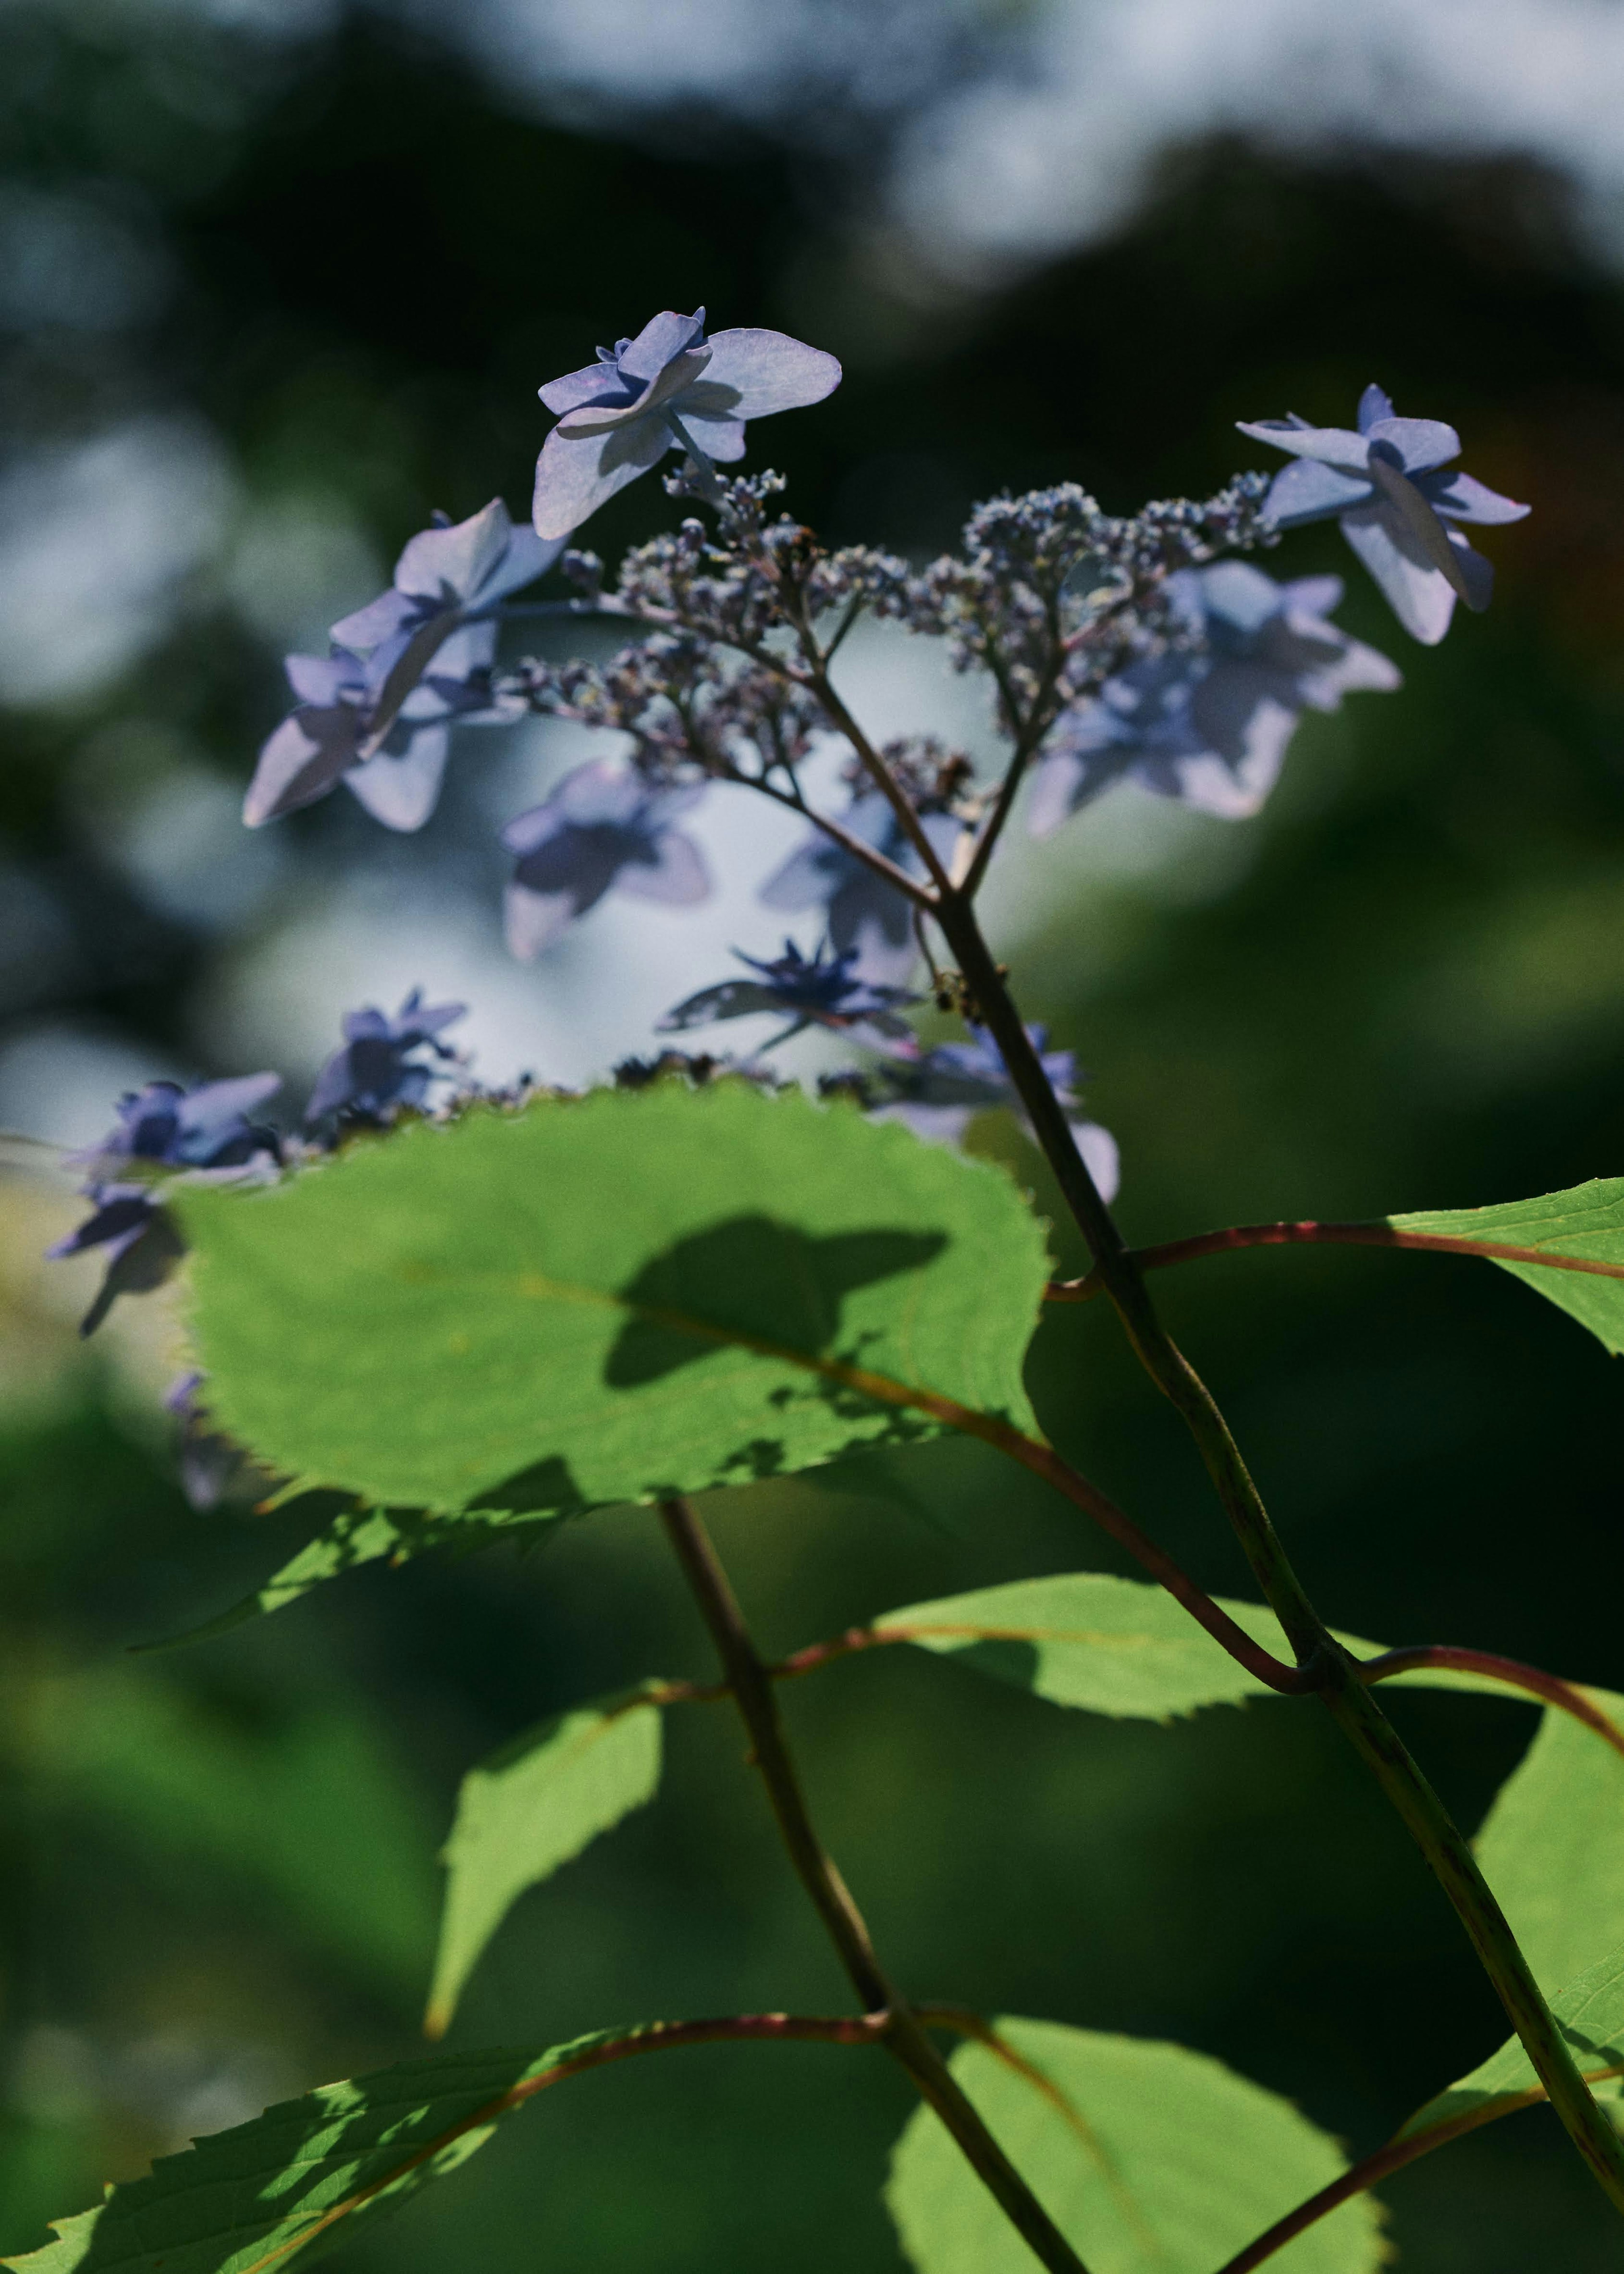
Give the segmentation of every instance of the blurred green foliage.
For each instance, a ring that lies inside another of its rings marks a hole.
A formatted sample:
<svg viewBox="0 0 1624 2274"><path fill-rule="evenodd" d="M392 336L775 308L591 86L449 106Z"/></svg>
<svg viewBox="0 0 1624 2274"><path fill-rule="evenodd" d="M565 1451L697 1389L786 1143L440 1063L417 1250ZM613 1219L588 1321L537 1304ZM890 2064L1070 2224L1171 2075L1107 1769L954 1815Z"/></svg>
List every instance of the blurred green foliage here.
<svg viewBox="0 0 1624 2274"><path fill-rule="evenodd" d="M1366 378L1464 428L1473 471L1537 507L1503 541L1497 605L1433 652L1406 647L1328 533L1297 540L1294 564L1350 568L1349 629L1400 656L1407 691L1305 726L1263 822L1198 828L1180 863L1102 858L1015 967L1022 1001L1094 1070L1090 1107L1121 1139L1129 1234L1159 1239L1229 1221L1482 1205L1624 1169L1624 292L1584 258L1558 185L1514 166L1297 171L1224 147L1192 154L1124 237L982 302L898 299L850 247L855 191L747 138L686 129L640 147L526 123L445 61L370 22L274 51L176 13L16 5L0 14L0 95L11 166L29 178L108 180L162 230L179 280L166 309L120 348L44 333L7 348L0 397L19 432L69 432L152 402L193 402L227 436L254 497L335 499L387 555L432 507L521 497L541 429L533 388L656 306L707 301L720 321L779 321L846 357L848 381L826 409L771 430L797 509L831 535L932 546L988 489L1076 476L1113 505L1214 483L1246 459L1227 422L1285 410L1340 419ZM169 1658L123 1654L233 1600L299 1542L288 1517L192 1514L110 1373L63 1365L56 1390L8 1404L1 1449L0 2019L9 2066L0 2150L0 2246L15 2248L187 2133L412 2051L432 1943L432 1856L465 1767L538 1719L656 1671L709 1676L708 1657L649 1517L620 1512L562 1529L545 1554L364 1571L252 1630ZM907 1651L849 1660L786 1699L822 1826L896 1972L919 1995L1177 2040L1222 2058L1365 2150L1503 2033L1452 1916L1327 1719L1311 1705L1214 1712L1169 1729L1070 1716ZM1617 1686L1623 1565L1616 1361L1508 1276L1442 1258L1302 1250L1216 1258L1163 1282L1165 1314L1222 1397L1312 1592L1337 1623L1388 1639L1469 1641ZM572 2082L379 2240L358 2236L337 2263L360 2270L552 2263L671 2274L897 2263L877 2189L908 2102L901 2079L831 2048L702 2051ZM842 1986L790 1882L725 1717L673 1713L662 1796L519 1906L468 1990L454 2043L533 2042L658 2015L840 2004ZM239 784L277 702L274 660L229 614L201 606L114 690L8 720L0 831L71 914L78 949L50 1003L180 1049L217 943L141 898L80 823L86 749L133 721ZM895 1603L1113 1559L1060 1503L979 1449L940 1445L897 1460L931 1523L812 1482L715 1495L706 1512L769 1648L789 1648ZM1587 2274L1617 2263L1611 2216L1544 2111L1516 2117L1390 2183L1391 2232L1417 2274ZM1186 1443L1094 1308L1046 1321L1028 1382L1054 1439L1214 1589L1244 1584ZM1531 1710L1468 1697L1402 1697L1394 1711L1455 1811L1475 1822L1528 1738ZM360 822L331 802L290 832L310 862L354 850ZM655 524L663 502L645 484L593 526L601 550ZM1056 1198L1011 1131L986 1130L1057 1216ZM292 1795L295 1768L320 1748L325 1780Z"/></svg>

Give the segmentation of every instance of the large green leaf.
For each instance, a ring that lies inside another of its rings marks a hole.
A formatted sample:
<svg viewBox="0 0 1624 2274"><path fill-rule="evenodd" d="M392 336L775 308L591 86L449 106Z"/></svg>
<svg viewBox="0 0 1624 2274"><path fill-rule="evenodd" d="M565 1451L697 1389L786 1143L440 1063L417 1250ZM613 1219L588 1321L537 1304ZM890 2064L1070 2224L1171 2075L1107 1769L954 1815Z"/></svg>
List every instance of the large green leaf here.
<svg viewBox="0 0 1624 2274"><path fill-rule="evenodd" d="M1594 1179L1565 1192L1497 1207L1396 1215L1385 1219L1397 1230L1535 1248L1624 1266L1624 1178ZM1590 1329L1613 1354L1624 1354L1624 1279L1506 1261L1500 1263Z"/></svg>
<svg viewBox="0 0 1624 2274"><path fill-rule="evenodd" d="M496 2121L561 2071L638 2032L605 2033L541 2052L504 2050L425 2057L354 2081L323 2087L155 2163L147 2177L112 2187L102 2205L56 2224L57 2239L36 2251L1 2263L34 2274L240 2274L282 2266L292 2253L348 2239L357 2222L394 2209L428 2181L455 2169L488 2138Z"/></svg>
<svg viewBox="0 0 1624 2274"><path fill-rule="evenodd" d="M444 2034L468 1976L514 1901L655 1794L661 1766L661 1716L652 1697L634 1690L551 1718L515 1740L466 1775L461 1789L455 1824L443 1856L449 1877L425 2028L433 2037Z"/></svg>
<svg viewBox="0 0 1624 2274"><path fill-rule="evenodd" d="M1274 1694L1228 1653L1166 1591L1155 1585L1105 1574L1085 1572L1016 1582L888 1612L872 1622L876 1631L902 1638L1057 1704L1114 1716L1165 1720L1207 1706ZM1252 1638L1288 1660L1291 1654L1278 1623L1264 1605L1218 1597L1219 1606ZM1420 1669L1393 1678L1402 1684L1514 1695L1485 1676L1448 1669ZM1338 1638L1360 1659L1378 1655L1383 1646L1344 1633Z"/></svg>
<svg viewBox="0 0 1624 2274"><path fill-rule="evenodd" d="M1605 2078L1599 2072L1624 2066L1624 1950L1620 1949L1587 1969L1551 1999L1551 2009L1582 2071L1592 2079L1592 2090L1598 2099L1616 2101L1624 2097L1624 2077ZM1396 2137L1402 2140L1472 2113L1507 2113L1540 2091L1536 2074L1520 2039L1514 2036L1479 2066L1424 2106L1404 2126Z"/></svg>
<svg viewBox="0 0 1624 2274"><path fill-rule="evenodd" d="M1048 1271L1042 1231L1005 1171L801 1097L727 1086L538 1099L522 1111L477 1107L450 1125L420 1124L343 1152L267 1191L177 1190L193 1255L192 1326L214 1421L276 1471L378 1503L441 1511L560 1513L797 1471L876 1442L906 1442L956 1425L941 1402L1034 1427L1019 1377Z"/></svg>
<svg viewBox="0 0 1624 2274"><path fill-rule="evenodd" d="M1531 1745L1493 1802L1476 1841L1479 1862L1539 1980L1549 1993L1624 1946L1624 1757L1569 1714L1546 1707ZM1624 1720L1624 1698L1598 1689L1584 1691L1616 1724Z"/></svg>
<svg viewBox="0 0 1624 2274"><path fill-rule="evenodd" d="M1054 2022L1004 2018L994 2025L1000 2038L1039 2075L1034 2082L978 2043L960 2049L951 2064L959 2081L1093 2274L1205 2274L1347 2167L1335 2143L1286 2102L1210 2059L1175 2044L1072 2029ZM911 2118L896 2150L886 2197L906 2254L922 2274L1029 2274L1036 2263L928 2108ZM1383 2260L1379 2208L1367 2195L1348 2202L1278 2254L1280 2274L1370 2274Z"/></svg>

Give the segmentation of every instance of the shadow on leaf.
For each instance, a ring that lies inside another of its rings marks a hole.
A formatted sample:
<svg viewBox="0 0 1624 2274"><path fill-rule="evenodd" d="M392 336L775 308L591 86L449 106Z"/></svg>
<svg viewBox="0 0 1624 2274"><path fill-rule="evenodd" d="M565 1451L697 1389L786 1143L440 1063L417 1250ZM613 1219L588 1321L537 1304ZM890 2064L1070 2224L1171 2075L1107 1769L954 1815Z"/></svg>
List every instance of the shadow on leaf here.
<svg viewBox="0 0 1624 2274"><path fill-rule="evenodd" d="M643 1315L630 1318L608 1356L604 1378L611 1388L630 1389L658 1380L730 1341L770 1345L814 1357L824 1353L839 1332L844 1297L860 1288L926 1267L948 1246L947 1235L883 1229L816 1238L757 1212L738 1217L680 1241L646 1265L620 1293L620 1299Z"/></svg>

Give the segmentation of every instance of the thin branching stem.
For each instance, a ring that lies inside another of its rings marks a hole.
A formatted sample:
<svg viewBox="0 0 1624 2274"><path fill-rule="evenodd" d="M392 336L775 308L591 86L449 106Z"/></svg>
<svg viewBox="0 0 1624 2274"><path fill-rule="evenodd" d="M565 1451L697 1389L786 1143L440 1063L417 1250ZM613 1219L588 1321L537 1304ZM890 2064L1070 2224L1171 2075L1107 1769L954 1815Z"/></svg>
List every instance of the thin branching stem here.
<svg viewBox="0 0 1624 2274"><path fill-rule="evenodd" d="M760 1771L787 1854L867 2013L886 2016L881 2040L911 2077L1024 2240L1049 2274L1087 2274L1081 2262L1001 2149L953 2076L920 2017L891 1985L877 1959L866 1923L813 1826L778 1713L771 1678L757 1651L724 1568L697 1514L686 1500L660 1502L659 1516L710 1636L751 1743L753 1765Z"/></svg>
<svg viewBox="0 0 1624 2274"><path fill-rule="evenodd" d="M1305 1220L1237 1226L1133 1250L1132 1261L1141 1272L1248 1247L1327 1244L1402 1249L1463 1255L1624 1280L1624 1263L1554 1253L1540 1248L1457 1235L1419 1232L1380 1221L1344 1223ZM1058 1302L1085 1302L1106 1291L1104 1280L1094 1270L1079 1280L1050 1283L1045 1299Z"/></svg>

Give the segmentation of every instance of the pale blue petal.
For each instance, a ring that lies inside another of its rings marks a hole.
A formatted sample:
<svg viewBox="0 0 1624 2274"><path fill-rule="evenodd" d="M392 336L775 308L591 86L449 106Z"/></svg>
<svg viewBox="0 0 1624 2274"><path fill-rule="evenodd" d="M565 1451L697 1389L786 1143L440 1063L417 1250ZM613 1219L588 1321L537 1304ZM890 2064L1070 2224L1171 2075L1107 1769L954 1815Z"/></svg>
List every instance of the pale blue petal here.
<svg viewBox="0 0 1624 2274"><path fill-rule="evenodd" d="M1505 524L1523 519L1532 508L1498 493L1463 471L1424 474L1416 485L1436 512L1449 518L1483 525Z"/></svg>
<svg viewBox="0 0 1624 2274"><path fill-rule="evenodd" d="M688 385L703 372L710 358L710 348L703 343L675 357L627 404L616 406L587 405L569 413L560 422L559 431L568 439L613 433L680 398Z"/></svg>
<svg viewBox="0 0 1624 2274"><path fill-rule="evenodd" d="M536 531L544 541L568 536L606 501L657 463L675 443L668 427L657 417L628 429L573 441L554 429L546 439L538 463L532 515Z"/></svg>
<svg viewBox="0 0 1624 2274"><path fill-rule="evenodd" d="M302 704L325 705L335 703L346 689L359 692L365 682L365 672L357 658L347 655L321 658L289 654L283 661L290 688Z"/></svg>
<svg viewBox="0 0 1624 2274"><path fill-rule="evenodd" d="M243 817L245 825L255 828L323 796L357 760L358 715L350 705L324 707L303 706L282 722L263 747L244 800Z"/></svg>
<svg viewBox="0 0 1624 2274"><path fill-rule="evenodd" d="M574 893L568 891L549 894L532 892L516 884L509 884L504 895L504 926L506 943L510 953L522 963L535 960L568 929L579 911Z"/></svg>
<svg viewBox="0 0 1624 2274"><path fill-rule="evenodd" d="M459 523L424 531L409 540L396 563L394 583L400 591L433 602L463 602L500 566L513 531L506 503L498 496L477 513Z"/></svg>
<svg viewBox="0 0 1624 2274"><path fill-rule="evenodd" d="M1372 487L1365 473L1349 473L1316 460L1301 459L1284 467L1275 475L1265 502L1264 516L1274 528L1289 528L1335 516L1369 498Z"/></svg>
<svg viewBox="0 0 1624 2274"><path fill-rule="evenodd" d="M744 456L746 448L746 427L742 418L719 418L700 414L682 404L673 405L694 441L714 461L730 463Z"/></svg>
<svg viewBox="0 0 1624 2274"><path fill-rule="evenodd" d="M690 349L699 339L703 328L703 311L687 316L668 310L652 319L618 355L620 372L646 384L652 380L673 359Z"/></svg>
<svg viewBox="0 0 1624 2274"><path fill-rule="evenodd" d="M690 399L699 415L731 415L748 419L811 404L826 398L840 382L843 370L837 358L774 330L741 327L716 334L710 340L711 360L703 378L690 387L681 410Z"/></svg>
<svg viewBox="0 0 1624 2274"><path fill-rule="evenodd" d="M1456 596L1449 579L1419 555L1385 504L1373 503L1341 517L1342 534L1385 595L1402 625L1422 644L1436 645L1448 630Z"/></svg>
<svg viewBox="0 0 1624 2274"><path fill-rule="evenodd" d="M561 537L545 543L537 535L533 527L527 524L512 530L506 553L470 597L470 607L487 607L539 577L555 564L566 548L568 538Z"/></svg>
<svg viewBox="0 0 1624 2274"><path fill-rule="evenodd" d="M1447 534L1465 588L1462 596L1474 613L1483 613L1488 606L1492 599L1494 572L1492 564L1474 549L1464 537L1452 530Z"/></svg>
<svg viewBox="0 0 1624 2274"><path fill-rule="evenodd" d="M1101 1197L1108 1205L1115 1199L1120 1184L1120 1159L1116 1141L1102 1126L1086 1121L1073 1121L1069 1124L1080 1155Z"/></svg>
<svg viewBox="0 0 1624 2274"><path fill-rule="evenodd" d="M1442 421L1394 418L1377 422L1367 433L1370 444L1384 443L1397 452L1406 472L1412 475L1435 469L1460 453L1460 438L1455 429Z"/></svg>
<svg viewBox="0 0 1624 2274"><path fill-rule="evenodd" d="M345 785L373 818L395 832L409 832L420 829L432 815L439 796L449 745L449 735L445 727L429 726L413 734L408 751L399 757L380 753L344 772Z"/></svg>
<svg viewBox="0 0 1624 2274"><path fill-rule="evenodd" d="M589 403L601 403L611 405L631 402L642 389L639 382L622 380L613 365L599 361L549 382L538 390L539 398L547 408L560 415Z"/></svg>
<svg viewBox="0 0 1624 2274"><path fill-rule="evenodd" d="M676 831L664 831L654 842L655 862L628 861L617 870L614 888L632 897L671 906L695 906L709 898L713 885L703 853L694 840Z"/></svg>
<svg viewBox="0 0 1624 2274"><path fill-rule="evenodd" d="M367 606L338 621L330 629L330 636L335 644L365 658L382 645L398 637L421 612L412 599L392 588Z"/></svg>
<svg viewBox="0 0 1624 2274"><path fill-rule="evenodd" d="M1357 471L1363 469L1368 458L1368 443L1364 436L1350 430L1319 428L1282 420L1237 422L1239 432L1300 457L1308 458Z"/></svg>
<svg viewBox="0 0 1624 2274"><path fill-rule="evenodd" d="M1282 609L1303 617L1326 617L1342 604L1345 590L1344 580L1338 576L1327 575L1288 581L1281 588Z"/></svg>
<svg viewBox="0 0 1624 2274"><path fill-rule="evenodd" d="M1381 388L1372 383L1365 388L1360 398L1357 418L1358 430L1366 434L1378 421L1390 419L1395 415L1391 399Z"/></svg>

